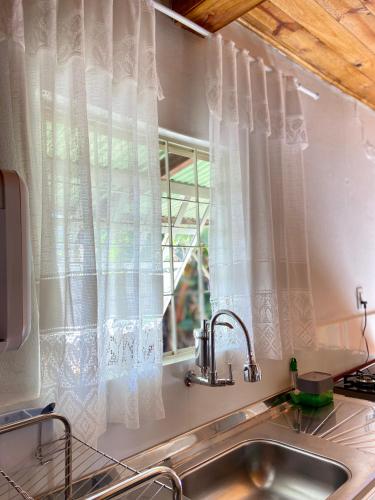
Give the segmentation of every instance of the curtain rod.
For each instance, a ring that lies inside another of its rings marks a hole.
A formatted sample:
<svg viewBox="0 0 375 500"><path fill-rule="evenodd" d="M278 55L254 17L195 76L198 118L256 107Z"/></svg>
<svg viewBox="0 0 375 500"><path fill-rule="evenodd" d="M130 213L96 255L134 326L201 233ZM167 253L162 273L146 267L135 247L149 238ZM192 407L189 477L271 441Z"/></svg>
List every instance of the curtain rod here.
<svg viewBox="0 0 375 500"><path fill-rule="evenodd" d="M178 13L154 0L153 2L154 8L158 11L173 19L177 21L199 34L206 38L211 37L211 33L197 24ZM320 96L319 93L315 92L304 86L298 81L297 86L298 90L303 93L315 100L318 100ZM272 72L274 68L265 65L266 72ZM255 59L250 56L251 60L255 61Z"/></svg>

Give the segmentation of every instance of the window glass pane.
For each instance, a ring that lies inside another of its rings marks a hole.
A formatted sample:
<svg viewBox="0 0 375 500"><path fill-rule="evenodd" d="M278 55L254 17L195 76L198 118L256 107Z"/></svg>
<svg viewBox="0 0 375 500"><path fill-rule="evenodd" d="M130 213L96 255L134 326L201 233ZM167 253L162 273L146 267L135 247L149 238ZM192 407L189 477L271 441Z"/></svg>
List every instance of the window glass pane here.
<svg viewBox="0 0 375 500"><path fill-rule="evenodd" d="M198 203L183 199L179 200L173 199L170 201L171 205L171 222L173 226L185 226L183 225L192 226L192 224L195 228L196 223Z"/></svg>
<svg viewBox="0 0 375 500"><path fill-rule="evenodd" d="M206 293L205 291L203 295L204 301L204 307L205 315L205 319L210 319L212 315L212 312L210 298L210 294L208 290Z"/></svg>
<svg viewBox="0 0 375 500"><path fill-rule="evenodd" d="M165 198L162 198L161 204L162 214L162 225L168 227L169 223L169 200Z"/></svg>
<svg viewBox="0 0 375 500"><path fill-rule="evenodd" d="M197 197L196 180L195 155L193 150L185 148L180 148L178 149L172 145L169 149L169 170L170 192L170 196L173 198L178 198L196 201Z"/></svg>
<svg viewBox="0 0 375 500"><path fill-rule="evenodd" d="M198 263L194 255L190 253L190 258L185 266L175 289L175 308L177 339L177 348L182 348L194 345L193 330L200 327L201 321L201 317L199 291L199 280Z"/></svg>
<svg viewBox="0 0 375 500"><path fill-rule="evenodd" d="M200 238L202 243L203 241L205 245L208 246L208 242L209 220L210 213L209 209L209 205L204 203L200 203L199 205L200 227Z"/></svg>
<svg viewBox="0 0 375 500"><path fill-rule="evenodd" d="M161 186L161 192L162 198L167 197L169 196L168 175L167 171L166 154L166 146L165 142L161 141L160 140L159 147L159 158L160 164Z"/></svg>
<svg viewBox="0 0 375 500"><path fill-rule="evenodd" d="M172 289L173 283L171 275L172 264L171 261L171 249L168 247L163 247L162 251L163 259L163 294L166 295L170 295L173 291Z"/></svg>
<svg viewBox="0 0 375 500"><path fill-rule="evenodd" d="M198 185L202 188L202 192L201 195L208 192L210 187L210 165L208 161L198 160L197 164L198 178ZM208 201L209 197L210 196L206 196Z"/></svg>
<svg viewBox="0 0 375 500"><path fill-rule="evenodd" d="M165 311L163 317L163 352L169 352L173 350L172 337L173 329L172 324L173 326L172 307L172 297L167 295L164 299L164 305Z"/></svg>
<svg viewBox="0 0 375 500"><path fill-rule="evenodd" d="M177 341L177 348L179 349L194 346L193 330L200 327L201 323L200 319L199 302L199 295L188 288L184 293L176 297L175 307L176 315Z"/></svg>
<svg viewBox="0 0 375 500"><path fill-rule="evenodd" d="M194 345L193 329L200 327L202 319L209 319L211 315L209 288L209 274L208 253L210 165L207 153L165 142L160 155L162 187L162 235L164 282L163 344L165 352L173 351Z"/></svg>
<svg viewBox="0 0 375 500"><path fill-rule="evenodd" d="M189 256L191 252L191 248L189 247L177 246L173 246L173 260L175 267L179 264L183 264L183 262L186 266L189 259Z"/></svg>
<svg viewBox="0 0 375 500"><path fill-rule="evenodd" d="M173 246L190 246L196 244L196 227L172 227L173 239Z"/></svg>
<svg viewBox="0 0 375 500"><path fill-rule="evenodd" d="M202 281L203 288L203 292L205 293L209 293L209 264L208 247L206 246L207 247L203 247L200 249L201 257L201 266L203 278L203 283Z"/></svg>

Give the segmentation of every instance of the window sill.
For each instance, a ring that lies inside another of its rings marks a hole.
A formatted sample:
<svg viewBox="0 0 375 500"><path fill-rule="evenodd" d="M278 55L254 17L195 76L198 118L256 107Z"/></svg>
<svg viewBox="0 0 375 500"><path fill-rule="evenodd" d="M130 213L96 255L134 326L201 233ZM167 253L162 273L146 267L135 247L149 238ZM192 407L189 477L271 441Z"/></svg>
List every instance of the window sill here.
<svg viewBox="0 0 375 500"><path fill-rule="evenodd" d="M194 347L189 347L187 348L181 349L174 353L172 352L165 353L163 357L163 366L167 366L172 364L179 363L185 361L193 360L195 356L195 351Z"/></svg>

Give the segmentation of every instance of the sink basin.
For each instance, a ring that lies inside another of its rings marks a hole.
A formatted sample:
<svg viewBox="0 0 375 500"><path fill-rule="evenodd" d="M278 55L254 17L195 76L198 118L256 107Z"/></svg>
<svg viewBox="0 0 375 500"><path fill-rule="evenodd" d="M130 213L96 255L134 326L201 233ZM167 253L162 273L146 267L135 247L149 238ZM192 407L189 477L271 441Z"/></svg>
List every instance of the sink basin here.
<svg viewBox="0 0 375 500"><path fill-rule="evenodd" d="M341 464L307 452L272 441L264 440L255 440L246 442L204 463L182 475L182 482L184 495L192 500L243 500L247 499L314 500L327 498L349 479L350 475L348 470Z"/></svg>

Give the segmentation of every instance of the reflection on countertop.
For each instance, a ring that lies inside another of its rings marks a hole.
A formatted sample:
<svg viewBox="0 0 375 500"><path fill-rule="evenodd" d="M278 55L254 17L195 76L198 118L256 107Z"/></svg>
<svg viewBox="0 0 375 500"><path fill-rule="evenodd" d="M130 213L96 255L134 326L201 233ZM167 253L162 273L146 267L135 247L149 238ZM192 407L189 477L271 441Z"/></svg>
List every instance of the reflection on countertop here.
<svg viewBox="0 0 375 500"><path fill-rule="evenodd" d="M364 400L358 400L344 397L336 394L333 403L320 408L299 407L288 405L278 416L273 419L273 423L287 428L296 429L296 423L300 420L300 432L316 436L331 442L350 447L370 453L375 454L375 404Z"/></svg>
<svg viewBox="0 0 375 500"><path fill-rule="evenodd" d="M375 405L368 401L349 398L335 394L333 404L319 408L304 408L291 405L286 392L264 401L248 406L159 445L135 456L127 461L138 468L160 464L172 467L181 478L186 477L197 469L202 469L224 455L247 443L263 442L280 444L300 452L342 465L349 473L349 478L337 491L330 495L330 499L375 499ZM148 487L148 492L152 492L153 488ZM228 479L235 482L235 478Z"/></svg>

